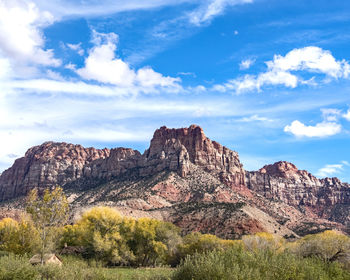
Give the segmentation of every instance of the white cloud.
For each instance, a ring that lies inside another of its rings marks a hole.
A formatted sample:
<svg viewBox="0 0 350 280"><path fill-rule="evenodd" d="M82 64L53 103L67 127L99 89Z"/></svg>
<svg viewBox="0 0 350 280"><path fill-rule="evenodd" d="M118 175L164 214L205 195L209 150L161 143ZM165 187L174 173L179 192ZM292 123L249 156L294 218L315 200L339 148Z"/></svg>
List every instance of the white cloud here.
<svg viewBox="0 0 350 280"><path fill-rule="evenodd" d="M240 122L253 122L257 121L264 122L273 122L273 120L265 117L261 117L258 115L253 115L249 117L244 117L238 120Z"/></svg>
<svg viewBox="0 0 350 280"><path fill-rule="evenodd" d="M102 83L109 84L121 87L139 87L149 89L153 89L157 87L172 89L175 91L180 89L178 82L181 82L180 78L167 77L155 71L149 67L144 67L135 71L125 62L121 59L115 57L116 45L118 37L115 33L104 34L93 31L93 41L95 45L89 52L88 56L85 60L85 67L76 70L76 73L86 80L94 80Z"/></svg>
<svg viewBox="0 0 350 280"><path fill-rule="evenodd" d="M191 77L196 78L197 77L195 73L193 72L178 72L177 75L186 76L193 76Z"/></svg>
<svg viewBox="0 0 350 280"><path fill-rule="evenodd" d="M241 70L246 70L250 68L255 62L255 59L245 59L247 60L242 60L240 64L240 66L239 64Z"/></svg>
<svg viewBox="0 0 350 280"><path fill-rule="evenodd" d="M287 132L291 133L296 136L299 137L324 137L331 136L337 134L341 132L341 125L337 123L324 121L315 125L316 126L308 126L304 124L297 120L295 120L289 125L285 126L284 131Z"/></svg>
<svg viewBox="0 0 350 280"><path fill-rule="evenodd" d="M350 108L346 113L342 115L343 117L344 118L349 121L350 121Z"/></svg>
<svg viewBox="0 0 350 280"><path fill-rule="evenodd" d="M270 85L278 86L279 85L291 88L296 88L299 84L308 85L313 85L317 84L314 77L308 80L304 80L302 77L292 73L293 72L306 72L322 74L326 75L326 80L344 78L348 78L350 73L350 66L348 62L344 60L339 61L334 58L330 51L322 49L318 47L310 46L305 48L295 49L289 52L285 56L275 55L272 61L266 61L267 71L260 73L257 75L245 75L245 76L230 80L219 87L214 87L213 90L219 89L222 91L232 91L238 93L249 91L260 91L262 87ZM241 65L241 69L250 66L249 61L242 61Z"/></svg>
<svg viewBox="0 0 350 280"><path fill-rule="evenodd" d="M46 76L50 79L60 81L64 81L64 79L60 73L53 71L49 69L49 70L46 71Z"/></svg>
<svg viewBox="0 0 350 280"><path fill-rule="evenodd" d="M84 55L84 51L81 46L81 43L75 44L73 44L67 43L68 48L76 52L81 56L83 56Z"/></svg>
<svg viewBox="0 0 350 280"><path fill-rule="evenodd" d="M64 68L67 69L74 71L76 70L76 65L72 64L73 63L69 63L65 65Z"/></svg>
<svg viewBox="0 0 350 280"><path fill-rule="evenodd" d="M46 12L41 12L33 2L18 0L5 1L3 0L0 3L0 55L10 58L17 64L27 64L27 63L44 65L49 66L59 66L62 62L59 60L54 58L53 50L44 50L44 38L41 29L53 23L54 19L50 13Z"/></svg>
<svg viewBox="0 0 350 280"><path fill-rule="evenodd" d="M348 62L344 60L338 61L334 58L330 51L321 49L321 48L313 46L312 46L302 48L298 49L294 49L285 55L287 56L275 55L272 61L267 62L267 65L270 70L279 71L306 71L313 72L322 73L334 78L340 78L342 77L347 78L349 74L349 66Z"/></svg>
<svg viewBox="0 0 350 280"><path fill-rule="evenodd" d="M188 2L192 4L193 0L127 0L129 1L121 0L108 0L90 1L92 0L84 1L60 0L36 0L36 2L43 10L49 10L53 14L58 17L80 17L84 16L88 17L102 15L113 14L121 12L136 10L141 10L152 9L165 6L173 6Z"/></svg>
<svg viewBox="0 0 350 280"><path fill-rule="evenodd" d="M337 109L331 108L327 108L325 109L321 109L322 115L325 120L329 122L333 122L337 121L340 115L341 115L341 111Z"/></svg>
<svg viewBox="0 0 350 280"><path fill-rule="evenodd" d="M278 72L273 71L269 71L261 74L257 77L252 75L246 75L241 78L233 79L220 86L216 85L212 90L216 90L218 89L222 91L233 91L238 94L249 91L261 91L262 86L271 85L282 85L286 87L295 88L298 82L298 77L288 72L284 72L282 71Z"/></svg>
<svg viewBox="0 0 350 280"><path fill-rule="evenodd" d="M225 9L229 6L235 6L235 5L251 3L254 1L252 0L212 0L208 1L203 1L206 2L197 9L189 14L189 18L191 23L195 25L200 25L204 23L209 22L215 17L223 13Z"/></svg>
<svg viewBox="0 0 350 280"><path fill-rule="evenodd" d="M11 75L12 70L11 67L10 63L8 59L2 58L0 56L0 81L6 78Z"/></svg>
<svg viewBox="0 0 350 280"><path fill-rule="evenodd" d="M27 92L32 92L34 91L44 93L64 93L73 95L100 96L110 97L127 95L139 93L141 91L132 91L128 89L119 88L114 86L103 86L88 84L80 81L78 82L63 81L46 79L34 79L32 80L15 80L7 82L2 85L6 86L8 90L9 89L21 90Z"/></svg>
<svg viewBox="0 0 350 280"><path fill-rule="evenodd" d="M335 175L336 174L340 174L343 169L343 164L328 164L323 167L319 169L317 175L321 177L331 177Z"/></svg>

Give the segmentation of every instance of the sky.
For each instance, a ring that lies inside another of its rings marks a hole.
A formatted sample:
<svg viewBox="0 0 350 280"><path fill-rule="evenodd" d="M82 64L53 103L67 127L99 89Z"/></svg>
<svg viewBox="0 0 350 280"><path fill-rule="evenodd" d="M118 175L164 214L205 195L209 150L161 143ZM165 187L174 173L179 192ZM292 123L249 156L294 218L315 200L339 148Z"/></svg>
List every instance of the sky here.
<svg viewBox="0 0 350 280"><path fill-rule="evenodd" d="M341 0L154 0L0 0L0 172L11 166L16 158L23 156L28 148L46 141L68 142L96 148L130 147L143 152L148 146L154 130L162 126L178 128L196 124L201 126L208 137L238 152L245 169L255 170L280 160L290 161L300 169L305 169L318 177L337 177L350 183L350 2Z"/></svg>

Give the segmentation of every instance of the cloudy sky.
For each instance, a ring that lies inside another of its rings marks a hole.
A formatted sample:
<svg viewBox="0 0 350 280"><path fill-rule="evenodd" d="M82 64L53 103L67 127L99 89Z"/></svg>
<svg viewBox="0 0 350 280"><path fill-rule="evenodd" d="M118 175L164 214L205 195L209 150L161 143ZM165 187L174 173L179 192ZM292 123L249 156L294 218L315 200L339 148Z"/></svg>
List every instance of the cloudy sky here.
<svg viewBox="0 0 350 280"><path fill-rule="evenodd" d="M334 176L350 182L350 47L350 2L341 0L164 0L0 0L0 171L7 168L30 147L49 140L71 142L100 148L122 146L135 148L142 152L148 146L154 130L163 125L170 127L186 127L193 123L202 126L207 136L238 152L246 169L254 170L279 160L291 161L301 169L307 169L319 177Z"/></svg>

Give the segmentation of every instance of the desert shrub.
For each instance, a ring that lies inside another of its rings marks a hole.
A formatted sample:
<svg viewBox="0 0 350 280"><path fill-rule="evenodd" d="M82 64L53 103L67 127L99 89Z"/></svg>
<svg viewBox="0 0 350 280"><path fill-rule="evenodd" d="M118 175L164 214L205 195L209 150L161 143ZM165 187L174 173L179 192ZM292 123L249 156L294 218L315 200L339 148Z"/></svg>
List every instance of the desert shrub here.
<svg viewBox="0 0 350 280"><path fill-rule="evenodd" d="M277 254L269 250L259 250L251 251L242 249L231 249L223 251L212 251L202 254L196 254L192 256L188 256L183 263L179 266L174 275L174 280L229 280L261 280L266 279L283 280L287 279L296 280L311 280L316 279L331 280L341 280L350 279L350 273L342 269L339 264L335 263L327 264L318 259L312 258L301 258L288 253L281 253Z"/></svg>
<svg viewBox="0 0 350 280"><path fill-rule="evenodd" d="M244 243L240 240L225 240L217 237L217 236L209 234L204 234L197 232L192 232L184 237L181 242L178 246L177 253L175 254L176 258L173 258L171 263L168 263L173 266L177 265L188 256L193 255L197 253L203 253L215 250L224 250L232 248L242 248Z"/></svg>
<svg viewBox="0 0 350 280"><path fill-rule="evenodd" d="M37 280L41 279L54 280L106 280L111 278L107 277L106 274L101 267L96 267L90 266L82 260L70 258L64 260L63 266L52 265L41 265L33 266L29 263L29 259L30 258L12 255L4 257L0 257L0 280Z"/></svg>
<svg viewBox="0 0 350 280"><path fill-rule="evenodd" d="M29 259L25 257L21 257L12 255L7 255L9 256L4 256L0 258L0 280L24 280L22 279L31 280L38 279L39 274L38 273L35 268L29 263Z"/></svg>
<svg viewBox="0 0 350 280"><path fill-rule="evenodd" d="M208 234L202 234L198 232L194 232L187 235L183 238L183 242L180 248L182 255L186 256L188 255L192 255L196 253L202 253L210 251L217 249L222 249L224 246L221 239L214 235Z"/></svg>
<svg viewBox="0 0 350 280"><path fill-rule="evenodd" d="M325 261L334 261L343 259L350 255L350 239L348 236L336 231L328 230L321 233L308 235L295 242L294 246L290 246L290 251L294 253L303 257L307 257L314 256L320 258Z"/></svg>
<svg viewBox="0 0 350 280"><path fill-rule="evenodd" d="M281 237L276 235L264 232L260 232L253 235L247 235L242 237L242 242L245 248L251 251L259 250L263 250L282 251L286 242L285 242L284 238Z"/></svg>

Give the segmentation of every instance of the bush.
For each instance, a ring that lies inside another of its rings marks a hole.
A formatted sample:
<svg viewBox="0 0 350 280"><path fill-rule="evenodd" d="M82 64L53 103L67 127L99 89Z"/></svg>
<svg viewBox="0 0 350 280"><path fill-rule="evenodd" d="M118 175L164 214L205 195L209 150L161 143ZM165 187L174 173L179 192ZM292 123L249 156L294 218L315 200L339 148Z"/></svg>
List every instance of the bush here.
<svg viewBox="0 0 350 280"><path fill-rule="evenodd" d="M242 244L243 242L245 248L251 251L259 250L263 250L280 251L284 250L285 241L284 238L280 237L276 235L264 232L259 232L261 233L257 233L254 235L249 235L243 236L242 240Z"/></svg>
<svg viewBox="0 0 350 280"><path fill-rule="evenodd" d="M85 261L70 258L65 260L63 266L49 265L40 266L42 265L32 266L29 262L29 258L10 255L5 257L0 257L0 280L37 280L41 279L54 280L102 280L111 279L106 276L102 268L98 267L90 267Z"/></svg>
<svg viewBox="0 0 350 280"><path fill-rule="evenodd" d="M291 246L290 251L294 253L303 257L308 257L312 256L320 258L326 262L339 261L345 261L350 254L350 238L342 233L335 231L328 230L321 233L308 235L299 240L295 242L294 246Z"/></svg>
<svg viewBox="0 0 350 280"><path fill-rule="evenodd" d="M119 264L127 264L135 258L127 245L130 232L133 232L133 227L134 221L122 216L116 211L111 208L105 207L95 207L83 215L75 226L65 226L63 237L61 242L71 246L83 246L86 250L88 258L95 258L102 261L106 264L114 265Z"/></svg>
<svg viewBox="0 0 350 280"><path fill-rule="evenodd" d="M179 228L170 223L147 218L136 219L121 216L118 212L108 207L96 207L83 214L82 218L74 225L69 225L64 227L60 242L62 247L66 245L70 248L80 250L86 258L101 261L106 265L121 265L152 266L170 263L174 260L177 253L178 246L182 241Z"/></svg>
<svg viewBox="0 0 350 280"><path fill-rule="evenodd" d="M135 264L138 266L153 266L161 264L166 264L172 261L177 253L178 246L181 242L181 238L179 234L179 229L171 223L164 222L153 219L145 218L141 218L136 221L133 235L129 242L130 247L135 255Z"/></svg>
<svg viewBox="0 0 350 280"><path fill-rule="evenodd" d="M255 280L262 280L266 279L283 280L287 279L294 280L313 280L319 279L328 280L341 280L350 279L350 274L341 268L339 264L335 263L327 264L318 259L312 258L302 258L286 253L277 254L268 250L249 251L242 249L231 249L224 251L214 251L187 257L183 263L179 266L174 275L174 280Z"/></svg>
<svg viewBox="0 0 350 280"><path fill-rule="evenodd" d="M16 221L10 218L5 218L0 221L0 250L17 254L23 255L32 252L35 245L37 244L38 236L37 232L34 227L32 223L28 220L23 219L19 222Z"/></svg>
<svg viewBox="0 0 350 280"><path fill-rule="evenodd" d="M24 280L22 279L31 280L38 279L39 275L35 268L29 263L29 259L24 257L17 257L13 255L8 255L10 256L5 256L0 258L0 280Z"/></svg>

